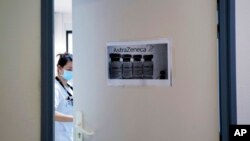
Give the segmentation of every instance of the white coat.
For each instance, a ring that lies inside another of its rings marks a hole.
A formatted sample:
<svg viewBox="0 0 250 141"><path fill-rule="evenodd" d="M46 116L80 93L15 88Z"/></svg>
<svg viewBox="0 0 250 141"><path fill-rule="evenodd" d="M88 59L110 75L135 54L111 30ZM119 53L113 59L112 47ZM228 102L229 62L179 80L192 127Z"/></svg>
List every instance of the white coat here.
<svg viewBox="0 0 250 141"><path fill-rule="evenodd" d="M73 115L73 107L72 103L68 100L67 101L68 95L68 94L66 91L56 79L55 82L55 111L59 112L66 115ZM55 141L73 141L73 122L61 122L55 121ZM67 86L65 87L73 96L73 91Z"/></svg>

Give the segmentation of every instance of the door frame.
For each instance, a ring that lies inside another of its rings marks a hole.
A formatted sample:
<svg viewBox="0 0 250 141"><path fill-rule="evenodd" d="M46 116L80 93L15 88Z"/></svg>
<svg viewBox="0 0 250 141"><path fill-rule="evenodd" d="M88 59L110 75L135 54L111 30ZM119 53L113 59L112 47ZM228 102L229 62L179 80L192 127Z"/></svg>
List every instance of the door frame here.
<svg viewBox="0 0 250 141"><path fill-rule="evenodd" d="M40 140L43 141L53 141L54 139L54 86L54 61L54 49L53 44L54 20L53 15L54 17L54 1L52 0L41 0L41 126L40 135L41 133Z"/></svg>
<svg viewBox="0 0 250 141"><path fill-rule="evenodd" d="M220 141L229 141L230 131L229 132L230 125L237 124L237 120L236 89L236 68L235 47L236 49L235 38L235 0L218 0L218 15L219 19L218 30L218 36L219 44L218 48L219 54L218 52L219 62L219 94L220 116Z"/></svg>
<svg viewBox="0 0 250 141"><path fill-rule="evenodd" d="M218 46L219 80L219 94L220 116L220 135L221 141L229 141L229 126L232 124L237 124L236 97L236 73L235 50L235 0L218 0L217 4L218 6L218 16L219 20L218 29ZM54 67L53 63L54 59L53 43L54 21L53 15L54 11L54 0L41 0L41 133L41 141L53 141L54 139L54 85Z"/></svg>

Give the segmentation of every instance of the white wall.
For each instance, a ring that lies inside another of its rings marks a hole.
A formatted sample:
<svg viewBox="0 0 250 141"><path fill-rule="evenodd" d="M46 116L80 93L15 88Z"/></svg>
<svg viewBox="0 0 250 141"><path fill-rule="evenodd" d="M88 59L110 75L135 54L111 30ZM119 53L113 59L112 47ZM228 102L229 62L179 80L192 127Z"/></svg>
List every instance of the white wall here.
<svg viewBox="0 0 250 141"><path fill-rule="evenodd" d="M249 0L237 0L236 3L236 61L237 81L237 123L240 124L250 124L250 109L249 111L250 103L250 74L249 76L250 70L250 54L249 56L250 50L250 16L249 18L250 10L249 8L250 2Z"/></svg>
<svg viewBox="0 0 250 141"><path fill-rule="evenodd" d="M211 1L203 0L118 0L73 0L74 58L74 93L76 101L75 105L77 110L83 111L84 115L85 126L89 128L93 128L97 130L93 140L111 141L116 140L123 141L128 140L133 141L148 140L167 141L219 141L218 117L218 76L216 36L216 0ZM109 87L106 83L106 42L111 41L122 41L156 39L166 37L171 39L173 43L173 87Z"/></svg>
<svg viewBox="0 0 250 141"><path fill-rule="evenodd" d="M55 49L55 53L65 53L66 51L66 31L68 30L72 30L72 13L60 13L56 12L54 15L54 35L55 41L54 39Z"/></svg>
<svg viewBox="0 0 250 141"><path fill-rule="evenodd" d="M1 0L0 3L0 45L0 97L0 141L40 141L40 5L40 0Z"/></svg>

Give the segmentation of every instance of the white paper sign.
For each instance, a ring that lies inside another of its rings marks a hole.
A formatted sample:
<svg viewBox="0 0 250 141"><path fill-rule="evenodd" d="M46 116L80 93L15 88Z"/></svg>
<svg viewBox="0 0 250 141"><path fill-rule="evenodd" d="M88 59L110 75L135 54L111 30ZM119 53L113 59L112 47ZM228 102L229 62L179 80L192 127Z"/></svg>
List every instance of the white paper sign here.
<svg viewBox="0 0 250 141"><path fill-rule="evenodd" d="M118 86L122 86L135 85L135 86L142 85L159 85L172 86L172 68L171 47L168 39L161 39L159 40L142 41L120 42L108 42L107 45L107 81L108 85Z"/></svg>

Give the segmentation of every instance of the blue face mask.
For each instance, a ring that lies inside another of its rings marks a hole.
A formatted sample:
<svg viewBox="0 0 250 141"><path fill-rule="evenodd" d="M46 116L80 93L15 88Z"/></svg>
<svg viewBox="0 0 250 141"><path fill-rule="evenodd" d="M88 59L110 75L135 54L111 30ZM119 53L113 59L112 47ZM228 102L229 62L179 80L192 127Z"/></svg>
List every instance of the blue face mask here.
<svg viewBox="0 0 250 141"><path fill-rule="evenodd" d="M64 72L62 76L64 79L68 81L72 79L73 77L73 72L72 71L64 70Z"/></svg>

